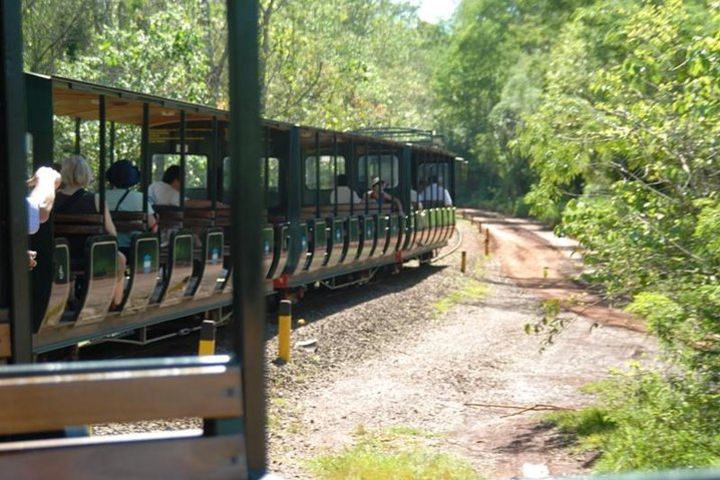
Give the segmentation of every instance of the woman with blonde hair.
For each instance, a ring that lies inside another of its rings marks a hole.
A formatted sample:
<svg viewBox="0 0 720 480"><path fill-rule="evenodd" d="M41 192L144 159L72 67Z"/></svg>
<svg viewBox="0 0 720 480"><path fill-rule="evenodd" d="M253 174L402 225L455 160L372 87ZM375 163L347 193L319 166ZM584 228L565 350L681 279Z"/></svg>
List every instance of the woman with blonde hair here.
<svg viewBox="0 0 720 480"><path fill-rule="evenodd" d="M55 203L55 213L66 214L100 214L100 200L98 194L89 192L85 189L93 180L92 170L84 158L78 155L67 157L62 163L61 172L63 186L57 193ZM113 293L113 307L120 305L124 294L124 273L126 265L126 257L118 251L118 263L116 284ZM71 254L72 259L84 259L86 236L79 235L69 239ZM117 231L106 205L103 214L105 231L108 235L117 236Z"/></svg>

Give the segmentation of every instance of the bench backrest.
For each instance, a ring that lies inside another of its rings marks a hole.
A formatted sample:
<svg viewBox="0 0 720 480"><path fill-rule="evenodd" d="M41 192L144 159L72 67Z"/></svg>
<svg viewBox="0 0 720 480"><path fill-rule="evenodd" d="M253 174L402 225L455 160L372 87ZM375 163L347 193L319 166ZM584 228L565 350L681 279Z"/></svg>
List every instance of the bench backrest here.
<svg viewBox="0 0 720 480"><path fill-rule="evenodd" d="M161 478L205 479L234 479L247 478L244 439L242 432L242 388L240 367L228 361L228 357L204 357L91 363L43 364L26 367L0 367L0 458L4 478L67 478L80 479L113 478L152 479ZM206 430L189 430L135 435L78 437L68 438L58 433L72 426L188 417L198 417L204 420ZM7 435L23 435L23 441L9 441ZM43 439L27 439L32 433ZM217 428L218 422L225 423L227 427ZM44 432L55 432L52 439Z"/></svg>

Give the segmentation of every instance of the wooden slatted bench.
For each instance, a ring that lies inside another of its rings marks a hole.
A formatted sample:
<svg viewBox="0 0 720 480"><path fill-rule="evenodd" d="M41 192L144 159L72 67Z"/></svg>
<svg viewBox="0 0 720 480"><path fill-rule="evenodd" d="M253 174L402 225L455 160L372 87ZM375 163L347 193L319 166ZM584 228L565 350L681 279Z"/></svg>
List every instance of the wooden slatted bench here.
<svg viewBox="0 0 720 480"><path fill-rule="evenodd" d="M244 437L242 431L243 399L240 367L224 356L53 364L0 367L0 461L3 478L45 478L68 479L129 478L136 479L247 479ZM28 440L26 435L60 431L72 426L200 416L204 421L205 429L117 436L57 438ZM22 441L13 441L11 435L24 435Z"/></svg>

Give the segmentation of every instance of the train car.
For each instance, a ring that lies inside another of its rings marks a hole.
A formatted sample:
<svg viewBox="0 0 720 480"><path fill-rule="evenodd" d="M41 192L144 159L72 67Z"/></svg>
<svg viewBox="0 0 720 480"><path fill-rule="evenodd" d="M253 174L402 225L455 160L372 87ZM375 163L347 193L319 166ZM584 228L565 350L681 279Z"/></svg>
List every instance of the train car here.
<svg viewBox="0 0 720 480"><path fill-rule="evenodd" d="M29 95L37 110L26 111L24 102L26 81L22 73L21 7L19 2L0 2L0 197L0 343L10 364L0 366L0 462L3 478L67 478L82 479L115 478L255 479L266 478L264 383L264 308L260 269L260 211L244 211L245 204L261 203L259 186L251 178L258 175L259 130L257 68L257 4L253 2L227 2L231 117L230 149L239 161L232 166L232 185L238 190L228 214L234 278L232 321L227 355L154 358L27 365L32 361L31 310L39 300L42 275L31 280L28 270L28 233L36 228L28 221L26 153L32 153L36 164L52 161L52 152L37 150L52 147L53 128L52 118L52 107L62 112L60 104L44 103ZM95 218L58 218L35 238L36 249L49 242L45 252L38 252L38 269L48 265L54 277L45 298L58 308L50 313L44 305L36 305L42 315L40 329L62 328L71 312L75 328L104 322L109 318L99 295L116 258L105 261L117 247L116 238L101 235ZM149 285L157 282L154 273L163 260L155 255L165 249L157 238L140 235L133 239L143 265L126 279L124 315L127 308L138 309L125 315L129 319L147 306L142 300ZM201 419L193 428L187 423L178 426L179 430L88 436L88 426L117 422L136 422L189 417ZM67 260L71 239L60 240L60 235L86 235L90 268L81 264L77 273L78 291L72 292L73 264ZM90 103L92 110L104 109L105 98ZM34 127L31 138L26 134L26 113ZM81 303L71 306L64 304L71 295ZM144 222L138 215L124 220L128 222ZM46 199L46 184L36 193ZM194 295L203 287L197 283Z"/></svg>
<svg viewBox="0 0 720 480"><path fill-rule="evenodd" d="M37 354L98 339L116 338L128 332L141 332L145 342L148 327L184 317L222 311L231 305L232 271L229 255L230 209L233 193L228 173L232 162L228 144L229 113L218 109L65 78L25 74L28 118L27 141L30 148L29 168L60 163L70 155L82 155L91 164L97 181L88 189L98 192L101 213L111 192L104 176L113 161L127 157L139 167L143 210L110 212L118 233L133 238L123 249L128 261L122 303L110 306L116 271L117 239L107 235L102 214L55 214L33 239L33 248L43 260L33 272L33 351ZM454 156L433 146L401 143L378 137L265 121L261 125L260 183L265 197L263 203L246 207L263 211L263 273L267 292L284 294L320 283L332 288L366 280L379 268L399 268L408 260L428 261L439 248L445 246L454 229L455 211L440 198L426 198L421 206L416 193L437 176L454 195ZM183 173L176 204L148 206L150 185L161 180L168 167L177 165ZM339 189L350 188L359 199L340 204ZM151 207L157 217L160 232L148 233ZM377 200L370 193L378 179L386 187Z"/></svg>
<svg viewBox="0 0 720 480"><path fill-rule="evenodd" d="M148 326L207 312L221 312L230 306L232 287L229 249L230 203L239 192L230 188L228 173L232 163L228 142L229 113L223 110L75 80L26 73L29 167L61 163L70 155L81 155L92 165L96 180L88 189L99 193L99 212L103 212L110 192L105 175L112 162L125 157L141 168L142 210L110 212L119 235L132 236L125 248L106 232L103 215L56 213L33 239L33 248L42 260L33 273L33 353L39 354L89 341L120 336L127 332L141 332L145 342ZM455 210L441 198L426 198L423 205L414 197L436 176L454 193L454 156L435 147L397 142L377 137L264 121L261 125L260 183L263 192L262 201L245 207L263 212L266 222L262 234L263 270L267 293L286 293L321 283L332 288L366 280L379 268L398 268L411 259L426 261L447 242L454 229ZM165 170L176 164L183 173L176 204L148 206L150 184L161 181ZM123 302L110 306L117 274L125 274ZM340 204L339 188L350 188L359 199ZM126 272L116 272L116 257L120 248L128 259ZM160 232L148 233L151 207L157 217ZM385 186L383 194L373 200L372 183L378 179Z"/></svg>

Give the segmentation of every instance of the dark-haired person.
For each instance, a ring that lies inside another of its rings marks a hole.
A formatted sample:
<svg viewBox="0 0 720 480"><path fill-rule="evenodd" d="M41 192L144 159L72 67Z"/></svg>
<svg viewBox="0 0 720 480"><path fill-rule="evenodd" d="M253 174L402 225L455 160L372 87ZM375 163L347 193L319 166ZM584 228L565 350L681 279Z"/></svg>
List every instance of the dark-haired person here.
<svg viewBox="0 0 720 480"><path fill-rule="evenodd" d="M436 174L429 177L429 183L418 196L419 201L431 206L453 206L452 199L448 191L439 184L438 177Z"/></svg>
<svg viewBox="0 0 720 480"><path fill-rule="evenodd" d="M149 187L148 194L150 201L153 205L163 205L180 206L180 193L182 182L182 171L179 165L172 165L166 169L163 175L162 180L153 182Z"/></svg>
<svg viewBox="0 0 720 480"><path fill-rule="evenodd" d="M109 210L113 212L142 212L146 210L143 207L143 196L141 192L130 189L140 182L141 176L139 169L127 159L122 159L113 163L106 173L106 178L113 188L106 191L106 203ZM119 248L124 252L128 252L131 244L132 232L119 232L117 236ZM148 226L151 231L155 232L157 228L157 222L151 205L149 203L148 208Z"/></svg>
<svg viewBox="0 0 720 480"><path fill-rule="evenodd" d="M161 181L153 182L149 187L148 192L149 200L152 205L180 207L180 193L182 182L182 171L179 165L172 165L165 170ZM212 204L211 200L203 199L188 199L187 196L183 205L190 208L210 208ZM216 202L216 208L229 208L229 206L221 202Z"/></svg>
<svg viewBox="0 0 720 480"><path fill-rule="evenodd" d="M387 203L391 204L392 208L394 209L402 215L403 211L402 205L397 198L384 191L385 182L378 177L374 177L372 181L370 190L365 195L363 199L363 203L368 202L370 211L379 205L383 205Z"/></svg>

